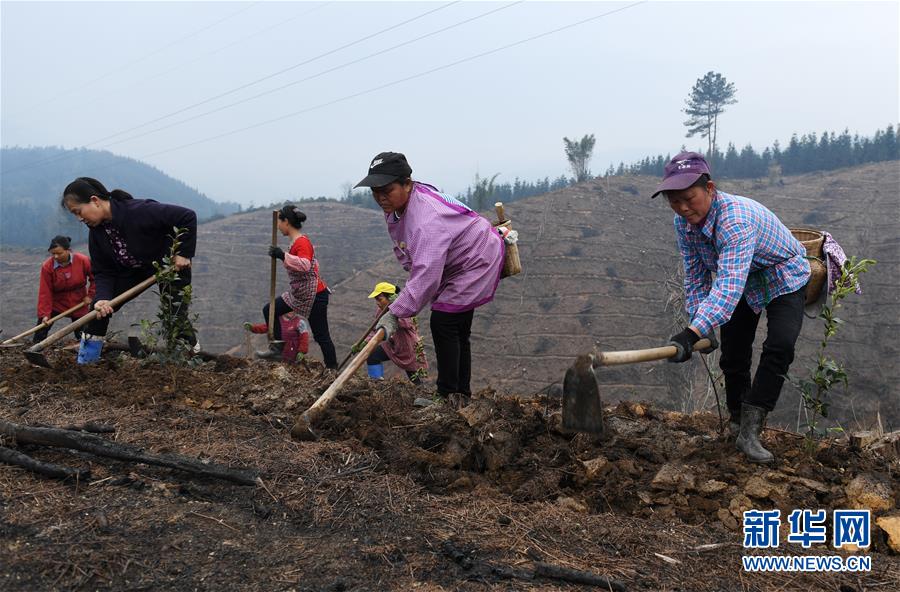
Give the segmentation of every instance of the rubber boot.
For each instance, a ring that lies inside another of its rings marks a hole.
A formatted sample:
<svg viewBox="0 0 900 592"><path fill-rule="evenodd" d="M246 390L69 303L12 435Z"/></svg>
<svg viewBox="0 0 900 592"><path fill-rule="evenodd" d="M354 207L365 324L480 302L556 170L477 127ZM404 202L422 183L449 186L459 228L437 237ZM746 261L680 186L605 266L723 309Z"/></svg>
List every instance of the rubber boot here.
<svg viewBox="0 0 900 592"><path fill-rule="evenodd" d="M741 413L739 408L737 411L733 410L729 410L729 415L730 415L726 432L726 439L731 441L736 440L740 432Z"/></svg>
<svg viewBox="0 0 900 592"><path fill-rule="evenodd" d="M383 379L384 373L384 368L382 363L377 364L367 364L367 370L369 378L378 380Z"/></svg>
<svg viewBox="0 0 900 592"><path fill-rule="evenodd" d="M270 348L266 351L257 351L255 355L259 359L272 360L281 361L285 342L283 341L272 341L268 343Z"/></svg>
<svg viewBox="0 0 900 592"><path fill-rule="evenodd" d="M94 336L87 334L83 334L80 343L77 358L78 365L90 364L99 360L103 345L103 336Z"/></svg>
<svg viewBox="0 0 900 592"><path fill-rule="evenodd" d="M744 403L741 409L741 416L740 431L736 441L736 448L745 454L752 463L770 463L774 461L772 453L763 447L759 440L759 436L762 430L767 413L763 408L758 407Z"/></svg>

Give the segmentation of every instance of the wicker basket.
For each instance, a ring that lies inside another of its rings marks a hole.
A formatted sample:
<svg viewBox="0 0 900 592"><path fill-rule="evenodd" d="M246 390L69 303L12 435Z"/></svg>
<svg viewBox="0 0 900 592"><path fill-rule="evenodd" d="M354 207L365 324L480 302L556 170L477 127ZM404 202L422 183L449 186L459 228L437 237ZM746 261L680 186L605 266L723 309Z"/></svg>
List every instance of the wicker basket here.
<svg viewBox="0 0 900 592"><path fill-rule="evenodd" d="M791 233L804 246L810 265L811 274L806 289L805 305L814 304L820 297L827 278L827 269L825 265L823 247L825 235L820 231L804 228L790 228Z"/></svg>

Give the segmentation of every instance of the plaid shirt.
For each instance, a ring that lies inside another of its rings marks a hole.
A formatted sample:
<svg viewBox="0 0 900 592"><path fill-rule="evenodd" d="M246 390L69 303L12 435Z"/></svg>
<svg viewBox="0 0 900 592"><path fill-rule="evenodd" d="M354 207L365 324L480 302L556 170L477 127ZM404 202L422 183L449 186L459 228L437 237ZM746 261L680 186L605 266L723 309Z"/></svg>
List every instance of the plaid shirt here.
<svg viewBox="0 0 900 592"><path fill-rule="evenodd" d="M773 212L754 200L717 191L702 227L694 226L676 214L674 223L677 241L684 263L685 308L691 317L691 324L705 336L729 320L742 296L757 314L776 297L799 290L808 282L810 271L805 249Z"/></svg>

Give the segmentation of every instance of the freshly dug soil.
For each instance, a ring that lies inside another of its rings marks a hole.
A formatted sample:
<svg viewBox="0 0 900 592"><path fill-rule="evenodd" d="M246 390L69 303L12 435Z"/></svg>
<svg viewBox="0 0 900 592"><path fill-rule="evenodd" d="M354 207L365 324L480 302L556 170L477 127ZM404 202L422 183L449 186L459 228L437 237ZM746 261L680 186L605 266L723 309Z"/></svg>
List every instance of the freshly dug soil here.
<svg viewBox="0 0 900 592"><path fill-rule="evenodd" d="M900 587L900 561L873 520L870 574L754 574L741 572L741 512L746 509L829 509L848 507L847 485L864 473L888 483L895 507L900 506L896 462L855 451L839 442L820 443L810 451L798 435L767 430L763 438L779 459L774 467L749 466L717 432L718 418L708 414L688 416L633 402L607 407L604 438L568 434L561 430L559 400L509 397L483 390L458 409L447 403L417 408L412 400L429 394L405 382L352 379L316 428L319 441L298 443L288 437L293 418L311 404L335 377L318 364L289 366L223 358L191 368L166 368L121 355L86 368L75 365L73 352L54 350L48 356L55 369L30 367L17 349L0 350L0 418L21 424L70 425L89 421L117 427L110 440L142 446L148 452L188 455L231 467L258 470L262 481L254 488L195 477L174 470L120 462L73 451L2 443L41 460L91 470L90 482L70 483L42 478L18 468L0 465L0 590L569 590L597 588L533 576L539 562L590 572L622 583L627 590L890 590ZM835 554L831 547L782 544L775 554Z"/></svg>

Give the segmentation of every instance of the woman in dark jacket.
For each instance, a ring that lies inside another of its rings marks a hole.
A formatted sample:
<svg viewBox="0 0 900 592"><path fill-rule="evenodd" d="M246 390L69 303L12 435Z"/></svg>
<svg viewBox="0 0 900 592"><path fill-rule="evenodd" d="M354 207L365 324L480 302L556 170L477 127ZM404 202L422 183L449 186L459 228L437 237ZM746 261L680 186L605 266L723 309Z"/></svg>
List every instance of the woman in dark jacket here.
<svg viewBox="0 0 900 592"><path fill-rule="evenodd" d="M109 321L114 309L110 304L111 299L143 281L154 274L153 262L161 262L171 247L174 228L186 229L173 262L178 272L178 279L172 286L177 294L191 283L191 259L195 254L197 218L194 211L180 206L160 203L150 199L135 199L127 192L117 189L110 192L98 180L80 176L67 186L63 192L62 205L89 228L89 248L96 284L96 292L92 306L99 317L85 326L78 363L89 363L99 358L102 336L106 335ZM197 346L196 334L192 331L182 336L192 345ZM179 308L178 314L187 317L187 306Z"/></svg>
<svg viewBox="0 0 900 592"><path fill-rule="evenodd" d="M90 259L81 253L73 252L70 247L71 237L59 235L51 240L48 250L51 256L42 264L40 276L37 310L37 325L45 322L80 303L84 305L68 315L73 320L77 320L89 312L88 305L92 302L95 291L95 284ZM36 344L46 338L52 325L48 325L35 333L34 340ZM75 335L80 338L81 331L76 331Z"/></svg>

